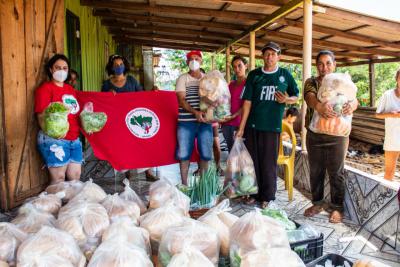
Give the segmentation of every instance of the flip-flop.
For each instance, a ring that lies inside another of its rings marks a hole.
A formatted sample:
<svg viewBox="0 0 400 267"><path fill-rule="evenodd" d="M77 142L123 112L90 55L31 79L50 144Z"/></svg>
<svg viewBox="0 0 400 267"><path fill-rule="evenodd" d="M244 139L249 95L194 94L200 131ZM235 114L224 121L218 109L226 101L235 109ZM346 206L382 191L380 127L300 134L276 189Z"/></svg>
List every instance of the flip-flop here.
<svg viewBox="0 0 400 267"><path fill-rule="evenodd" d="M262 201L261 205L260 205L262 209L266 209L268 206L269 202L265 201Z"/></svg>
<svg viewBox="0 0 400 267"><path fill-rule="evenodd" d="M323 207L319 205L314 205L308 208L304 211L304 216L308 217L312 217L322 212L323 211Z"/></svg>
<svg viewBox="0 0 400 267"><path fill-rule="evenodd" d="M341 223L343 219L343 215L340 211L336 210L332 211L329 218L329 222L332 223L336 224L337 223Z"/></svg>
<svg viewBox="0 0 400 267"><path fill-rule="evenodd" d="M254 205L257 201L255 198L251 197L248 197L244 200L245 204L250 205Z"/></svg>

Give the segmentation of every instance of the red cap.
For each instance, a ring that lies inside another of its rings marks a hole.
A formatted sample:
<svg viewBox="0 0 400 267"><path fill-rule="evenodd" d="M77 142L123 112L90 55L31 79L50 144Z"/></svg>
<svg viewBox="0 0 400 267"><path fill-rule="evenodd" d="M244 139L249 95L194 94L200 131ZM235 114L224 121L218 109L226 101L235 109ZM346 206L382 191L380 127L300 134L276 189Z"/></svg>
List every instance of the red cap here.
<svg viewBox="0 0 400 267"><path fill-rule="evenodd" d="M192 55L196 55L200 57L201 58L202 58L202 54L201 51L197 50L193 50L189 52L186 54L187 61L188 60L189 60Z"/></svg>

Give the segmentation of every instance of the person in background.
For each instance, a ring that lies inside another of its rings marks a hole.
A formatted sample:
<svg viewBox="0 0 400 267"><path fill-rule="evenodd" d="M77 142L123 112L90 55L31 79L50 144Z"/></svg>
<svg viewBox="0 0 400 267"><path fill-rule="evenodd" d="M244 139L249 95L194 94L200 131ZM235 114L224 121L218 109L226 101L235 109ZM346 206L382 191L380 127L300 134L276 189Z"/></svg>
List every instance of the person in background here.
<svg viewBox="0 0 400 267"><path fill-rule="evenodd" d="M382 96L377 106L376 113L376 117L381 119L385 119L385 136L383 150L384 148L385 166L385 170L384 179L389 180L393 180L395 174L397 162L399 157L400 151L400 140L399 136L400 132L400 68L396 73L395 77L397 84L395 89L387 90Z"/></svg>
<svg viewBox="0 0 400 267"><path fill-rule="evenodd" d="M110 56L106 68L107 73L110 78L104 81L101 90L103 92L124 93L131 92L138 92L143 91L143 88L134 77L128 74L130 70L130 65L128 60L124 57L120 55L115 54ZM150 168L145 171L146 179L152 181L159 180L152 172ZM126 175L130 176L130 171L126 171ZM157 90L159 88L153 88L153 90Z"/></svg>
<svg viewBox="0 0 400 267"><path fill-rule="evenodd" d="M67 83L73 87L74 88L76 88L77 83L79 79L79 75L76 70L71 69L70 71L70 75L68 81L67 79Z"/></svg>
<svg viewBox="0 0 400 267"><path fill-rule="evenodd" d="M293 104L297 102L299 90L293 77L287 69L278 66L281 50L278 44L270 42L262 48L264 66L251 71L248 75L242 97L244 101L241 121L236 136L245 138L244 142L253 160L259 189L258 194L253 196L248 199L247 204L252 204L259 200L262 208L266 208L270 201L274 201L277 188L277 164L279 145L283 114L286 104Z"/></svg>
<svg viewBox="0 0 400 267"><path fill-rule="evenodd" d="M67 177L68 180L79 180L81 175L81 167L83 159L82 144L79 138L79 115L80 107L76 98L76 92L73 87L65 82L69 76L70 64L66 56L61 54L55 54L47 63L45 68L49 81L44 82L35 92L35 112L37 116L40 128L37 138L37 143L38 149L49 171L51 182L49 183L53 184L64 181ZM61 102L71 110L68 116L69 130L64 138L56 139L50 137L43 132L44 126L44 119L45 109L53 102Z"/></svg>
<svg viewBox="0 0 400 267"><path fill-rule="evenodd" d="M200 156L200 174L207 170L208 166L208 161L212 160L213 132L211 124L206 122L204 113L199 110L200 101L199 92L199 86L200 80L204 75L200 70L202 62L202 53L196 49L187 53L186 58L186 62L190 71L179 76L176 83L176 90L179 106L179 110L177 130L177 141L176 158L180 163L180 170L182 183L187 186L190 160L194 147L195 140L197 137L197 143Z"/></svg>
<svg viewBox="0 0 400 267"><path fill-rule="evenodd" d="M237 80L230 81L229 88L231 96L231 115L225 118L222 122L222 129L223 135L227 143L229 153L231 151L234 141L234 135L238 128L240 124L242 109L243 100L240 98L244 88L246 82L247 60L243 57L237 54L232 60L231 64Z"/></svg>
<svg viewBox="0 0 400 267"><path fill-rule="evenodd" d="M297 119L299 115L299 110L295 107L291 107L286 110L285 118L282 120L286 122L293 128L293 126ZM283 132L282 135L282 140L287 141L289 141L289 135L285 132Z"/></svg>
<svg viewBox="0 0 400 267"><path fill-rule="evenodd" d="M310 181L313 205L305 210L304 215L308 218L320 213L323 209L324 197L324 183L326 172L328 172L330 181L331 201L331 206L332 210L330 214L329 221L332 223L339 223L343 220L344 182L344 163L349 141L349 137L327 135L323 134L315 133L309 129L309 126L314 112L318 112L318 114L324 118L333 118L337 116L332 107L327 101L323 103L318 100L317 95L323 79L326 75L335 72L336 64L334 53L328 50L323 50L318 53L316 61L318 76L307 79L304 85L304 98L307 104L306 122L305 125L307 129L306 145L307 147L310 170ZM356 100L351 103L346 103L343 107L343 115L351 115L358 105Z"/></svg>

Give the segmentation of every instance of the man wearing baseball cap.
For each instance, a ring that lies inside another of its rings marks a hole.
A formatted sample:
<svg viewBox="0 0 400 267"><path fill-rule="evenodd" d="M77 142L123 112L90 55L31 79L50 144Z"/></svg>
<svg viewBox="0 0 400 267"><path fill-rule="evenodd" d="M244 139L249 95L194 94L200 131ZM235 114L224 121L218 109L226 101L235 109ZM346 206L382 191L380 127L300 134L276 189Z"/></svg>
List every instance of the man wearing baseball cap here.
<svg viewBox="0 0 400 267"><path fill-rule="evenodd" d="M275 200L275 196L277 188L277 163L279 144L283 114L286 104L293 104L297 102L299 91L294 79L287 69L282 68L278 66L281 52L280 46L274 42L268 42L262 49L264 63L263 67L255 69L248 74L247 80L242 94L243 104L243 110L241 122L238 130L236 136L245 138L245 144L253 160L259 189L258 194L250 197L246 203L251 204L260 201L262 209L267 207L269 202Z"/></svg>
<svg viewBox="0 0 400 267"><path fill-rule="evenodd" d="M208 161L210 161L212 157L213 137L213 132L211 124L205 122L204 113L200 111L199 107L200 103L200 98L198 93L200 80L203 76L203 74L200 69L202 61L202 53L197 50L187 52L186 61L190 71L179 76L176 83L176 92L179 104L179 110L177 132L177 142L176 157L180 162L180 169L182 181L183 184L187 185L187 180L191 155L194 148L195 139L197 138L197 144L200 156L200 172L205 171L208 167Z"/></svg>

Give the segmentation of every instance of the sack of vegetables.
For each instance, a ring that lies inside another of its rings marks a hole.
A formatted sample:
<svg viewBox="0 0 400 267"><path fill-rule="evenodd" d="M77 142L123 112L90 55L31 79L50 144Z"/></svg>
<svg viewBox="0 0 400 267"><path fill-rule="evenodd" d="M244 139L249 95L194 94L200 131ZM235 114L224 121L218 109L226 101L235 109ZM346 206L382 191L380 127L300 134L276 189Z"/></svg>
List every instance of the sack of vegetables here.
<svg viewBox="0 0 400 267"><path fill-rule="evenodd" d="M253 162L250 155L245 146L242 138L236 138L234 144L230 153L227 160L227 169L225 173L225 185L229 187L226 191L226 195L231 198L239 196L255 194L258 192L258 188L257 183L254 166Z"/></svg>
<svg viewBox="0 0 400 267"><path fill-rule="evenodd" d="M84 106L84 108L80 115L82 127L86 133L90 134L98 132L102 130L107 121L107 115L103 112L93 112L93 103L91 102L87 102Z"/></svg>
<svg viewBox="0 0 400 267"><path fill-rule="evenodd" d="M357 87L352 81L350 75L346 73L332 73L325 76L323 80L317 96L318 100L322 103L328 102L331 106L336 114L336 117L332 118L325 118L323 117L315 111L314 113L309 127L312 132L326 134L336 136L348 136L351 131L352 115L347 115L343 114L343 108L345 104L348 104L356 100Z"/></svg>
<svg viewBox="0 0 400 267"><path fill-rule="evenodd" d="M53 138L58 139L65 137L69 129L69 124L68 119L69 109L63 103L59 102L53 102L45 109L44 120L44 129L45 134Z"/></svg>
<svg viewBox="0 0 400 267"><path fill-rule="evenodd" d="M230 110L230 97L231 99L229 88L227 83L224 79L222 74L216 70L208 73L200 80L199 90L200 102L200 110L206 111L206 120L211 121L222 120L227 116L231 115Z"/></svg>

